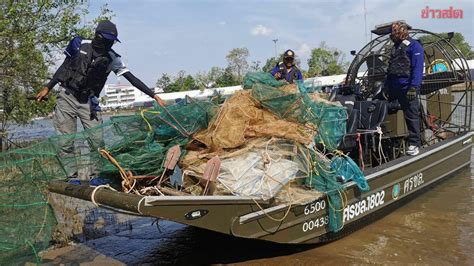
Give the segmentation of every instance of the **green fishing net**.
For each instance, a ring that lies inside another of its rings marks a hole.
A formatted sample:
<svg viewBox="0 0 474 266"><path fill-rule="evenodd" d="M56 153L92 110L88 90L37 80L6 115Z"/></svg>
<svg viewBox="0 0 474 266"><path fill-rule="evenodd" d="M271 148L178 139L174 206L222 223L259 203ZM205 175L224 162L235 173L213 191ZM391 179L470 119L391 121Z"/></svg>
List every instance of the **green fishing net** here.
<svg viewBox="0 0 474 266"><path fill-rule="evenodd" d="M270 73L262 72L251 72L246 74L244 80L243 89L252 89L254 84L263 84L274 87L279 87L284 85L288 83L285 82L276 80Z"/></svg>
<svg viewBox="0 0 474 266"><path fill-rule="evenodd" d="M309 92L317 91L316 87L308 87L308 82L297 82L297 89L288 88L283 90L284 85L275 86L271 82L267 82L268 74L253 73L246 76L253 82L251 87L253 97L259 101L263 106L282 118L316 128L318 133L315 136L315 143L320 145L310 152L313 162L312 170L310 175L306 180L307 185L320 191L324 192L328 195L329 207L329 226L332 231L338 231L343 227L342 216L343 203L342 198L342 185L337 180L339 173L331 166L329 161L316 155L318 147L322 154L336 150L342 138L346 132L346 127L347 113L344 107L336 105L327 101L318 98L316 94L312 94ZM349 157L345 160L351 160Z"/></svg>
<svg viewBox="0 0 474 266"><path fill-rule="evenodd" d="M76 134L55 136L23 149L16 149L0 154L0 265L30 261L42 250L49 246L53 229L56 223L55 217L48 202L46 189L48 181L73 177L87 179L95 175L107 178L120 178L117 168L99 154L99 149L105 149L116 159L123 168L131 171L135 175L160 175L163 170L163 160L168 149L175 145L185 145L192 134L201 129L206 128L210 120L216 113L218 106L210 102L199 102L190 100L186 105L173 105L165 109L157 106L151 110L147 110L128 116L113 118L99 126Z"/></svg>
<svg viewBox="0 0 474 266"><path fill-rule="evenodd" d="M194 134L208 127L219 112L219 106L211 101L196 101L187 97L185 101L165 108L157 106L149 110L144 110L130 116L114 117L101 125L76 134L55 136L26 148L13 150L0 154L0 250L0 264L9 264L13 258L28 257L47 247L50 243L55 221L54 215L48 203L46 187L48 181L73 177L88 179L92 176L100 176L120 180L119 170L99 153L104 149L112 155L122 167L134 175L149 176L159 176L163 171L163 162L167 149L178 144L182 149L189 144ZM307 148L312 159L311 173L306 180L306 185L327 193L330 205L330 229L336 231L342 229L342 215L341 184L336 181L337 174L331 167L329 160L317 155L333 152L337 147L345 131L347 115L344 108L323 100L318 100L313 92L318 89L302 82L289 86L284 82L275 80L269 73L250 73L245 77L244 88L252 91L252 96L261 106L282 119L298 123L315 131L314 146Z"/></svg>

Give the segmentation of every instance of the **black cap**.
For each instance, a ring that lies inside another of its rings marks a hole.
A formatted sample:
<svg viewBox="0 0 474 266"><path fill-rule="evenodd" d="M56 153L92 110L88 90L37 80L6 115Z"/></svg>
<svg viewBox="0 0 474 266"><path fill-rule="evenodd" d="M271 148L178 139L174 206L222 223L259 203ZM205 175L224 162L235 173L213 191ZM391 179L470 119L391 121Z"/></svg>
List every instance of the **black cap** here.
<svg viewBox="0 0 474 266"><path fill-rule="evenodd" d="M289 50L285 51L284 56L284 58L294 58L295 56L294 50L293 52L290 48Z"/></svg>
<svg viewBox="0 0 474 266"><path fill-rule="evenodd" d="M115 40L120 42L118 38L118 32L115 24L108 20L104 20L99 22L97 28L96 27L96 32L101 34L104 38L111 40Z"/></svg>

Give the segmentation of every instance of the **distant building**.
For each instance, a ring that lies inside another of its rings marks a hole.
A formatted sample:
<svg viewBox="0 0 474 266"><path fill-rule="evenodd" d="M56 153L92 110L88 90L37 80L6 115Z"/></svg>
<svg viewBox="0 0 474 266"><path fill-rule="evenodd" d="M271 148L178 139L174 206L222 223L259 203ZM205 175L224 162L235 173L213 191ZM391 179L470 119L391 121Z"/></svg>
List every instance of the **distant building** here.
<svg viewBox="0 0 474 266"><path fill-rule="evenodd" d="M104 87L104 95L100 98L101 107L105 109L114 109L129 108L134 107L136 102L150 102L154 100L133 86L121 84L106 84ZM159 88L155 88L155 94L163 91Z"/></svg>

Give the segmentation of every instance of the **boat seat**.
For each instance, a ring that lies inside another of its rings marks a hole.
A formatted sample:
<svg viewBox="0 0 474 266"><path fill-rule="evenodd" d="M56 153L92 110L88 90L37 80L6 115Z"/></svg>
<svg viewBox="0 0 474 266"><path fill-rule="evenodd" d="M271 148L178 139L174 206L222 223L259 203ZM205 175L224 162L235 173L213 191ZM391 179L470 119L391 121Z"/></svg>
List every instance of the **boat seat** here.
<svg viewBox="0 0 474 266"><path fill-rule="evenodd" d="M346 108L347 112L349 118L354 107L354 105L356 101L356 96L353 94L346 95L340 94L339 94L335 96L335 101L338 101Z"/></svg>
<svg viewBox="0 0 474 266"><path fill-rule="evenodd" d="M356 97L355 94L337 94L334 100L340 102L346 109L348 117L346 124L346 133L343 137L339 145L338 149L345 151L348 151L355 147L356 143L356 138L355 133L357 132L359 117L359 112L354 109L354 105L356 101Z"/></svg>
<svg viewBox="0 0 474 266"><path fill-rule="evenodd" d="M387 101L377 100L373 101L356 101L354 105L354 110L358 111L358 123L357 128L363 130L374 130L381 125L387 115L388 110L387 105Z"/></svg>
<svg viewBox="0 0 474 266"><path fill-rule="evenodd" d="M358 110L356 110L352 109L348 117L346 127L346 133L343 137L341 142L340 143L338 148L339 150L348 151L352 150L356 145L356 136L359 118L359 114Z"/></svg>

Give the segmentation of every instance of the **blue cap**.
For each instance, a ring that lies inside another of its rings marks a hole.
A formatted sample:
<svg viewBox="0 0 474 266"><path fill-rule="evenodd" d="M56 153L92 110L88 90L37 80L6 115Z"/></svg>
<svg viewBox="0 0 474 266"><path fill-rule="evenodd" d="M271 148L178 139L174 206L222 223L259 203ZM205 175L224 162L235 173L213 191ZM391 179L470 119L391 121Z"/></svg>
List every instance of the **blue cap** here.
<svg viewBox="0 0 474 266"><path fill-rule="evenodd" d="M120 42L120 41L117 36L114 35L110 33L103 32L99 32L104 38L110 40L114 40Z"/></svg>
<svg viewBox="0 0 474 266"><path fill-rule="evenodd" d="M103 37L110 40L114 40L120 42L118 38L118 32L115 24L108 20L103 20L105 21L100 21L96 29L96 32L100 33Z"/></svg>

